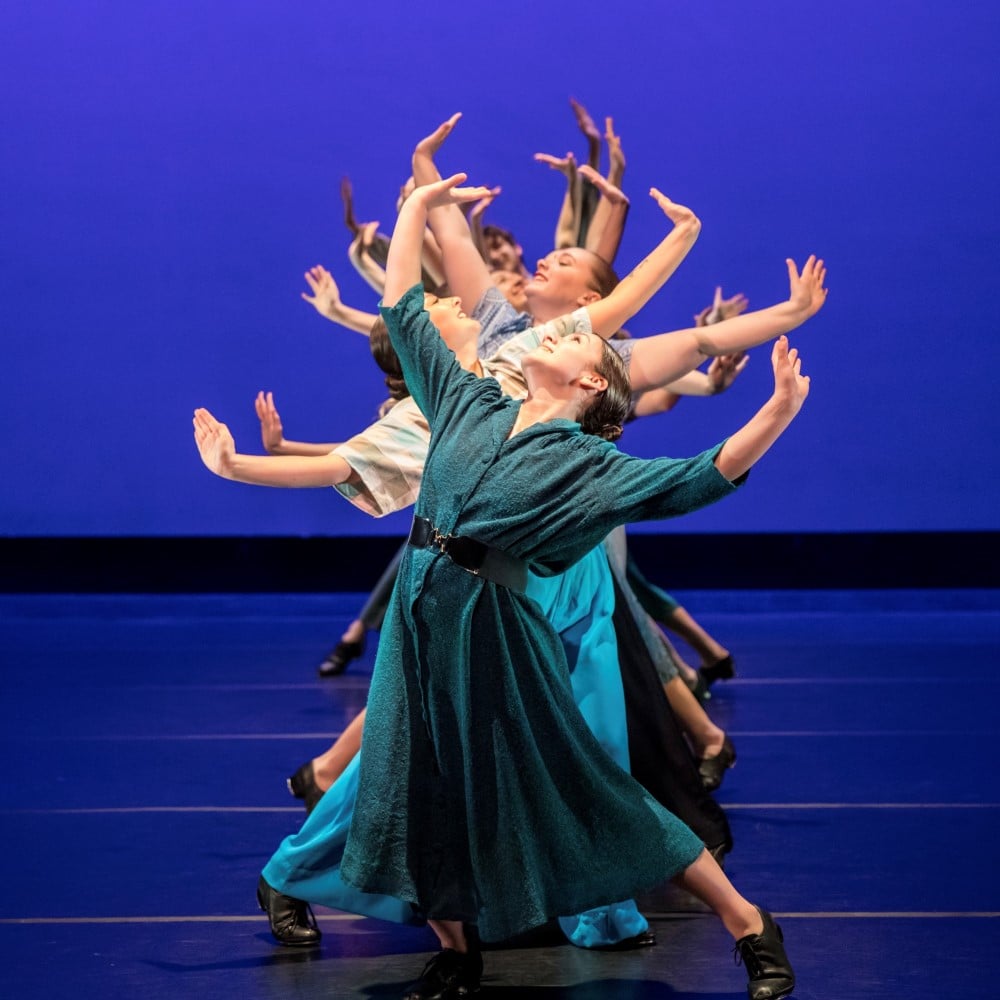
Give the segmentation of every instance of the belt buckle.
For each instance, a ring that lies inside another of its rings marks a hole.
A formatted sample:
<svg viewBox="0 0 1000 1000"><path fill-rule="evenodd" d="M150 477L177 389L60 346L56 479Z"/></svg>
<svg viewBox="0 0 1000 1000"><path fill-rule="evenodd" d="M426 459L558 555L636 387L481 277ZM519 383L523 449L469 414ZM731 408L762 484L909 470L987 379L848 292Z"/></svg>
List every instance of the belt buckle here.
<svg viewBox="0 0 1000 1000"><path fill-rule="evenodd" d="M450 534L442 534L436 527L432 526L429 540L431 544L437 547L442 554L447 554L447 544L453 536Z"/></svg>

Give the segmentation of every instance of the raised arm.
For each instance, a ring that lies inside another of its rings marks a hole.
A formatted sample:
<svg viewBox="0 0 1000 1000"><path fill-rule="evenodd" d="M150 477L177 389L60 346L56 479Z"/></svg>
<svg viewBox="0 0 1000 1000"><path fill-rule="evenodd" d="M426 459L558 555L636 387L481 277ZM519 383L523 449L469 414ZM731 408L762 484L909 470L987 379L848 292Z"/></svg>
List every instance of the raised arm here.
<svg viewBox="0 0 1000 1000"><path fill-rule="evenodd" d="M321 316L333 322L360 333L367 337L373 324L378 317L374 314L365 312L344 304L340 298L339 289L330 273L323 267L318 265L306 271L304 276L312 294L302 293L301 298L314 307Z"/></svg>
<svg viewBox="0 0 1000 1000"><path fill-rule="evenodd" d="M566 157L560 158L550 154L536 153L534 159L563 174L566 180L566 189L557 220L554 236L554 248L559 249L576 246L578 242L580 227L581 186L575 158L573 152L567 152Z"/></svg>
<svg viewBox="0 0 1000 1000"><path fill-rule="evenodd" d="M380 296L383 292L385 277L385 271L371 255L371 247L377 233L379 223L375 221L362 224L358 230L348 249L348 256L355 269L372 289Z"/></svg>
<svg viewBox="0 0 1000 1000"><path fill-rule="evenodd" d="M715 458L715 465L723 476L732 482L738 480L765 454L796 416L809 393L810 377L801 375L801 360L796 349L789 350L787 337L781 335L775 343L772 354L775 385L773 395L751 420L727 440Z"/></svg>
<svg viewBox="0 0 1000 1000"><path fill-rule="evenodd" d="M407 290L420 282L421 268L420 254L423 238L423 231L430 213L439 208L448 208L457 211L465 224L459 205L465 202L474 202L490 194L488 187L459 187L466 178L466 174L460 173L446 179L418 187L401 207L390 244L386 272L386 284L382 306L389 308L396 304Z"/></svg>
<svg viewBox="0 0 1000 1000"><path fill-rule="evenodd" d="M467 215L467 219L473 242L484 261L488 262L487 246L483 226L483 216L486 210L493 201L501 192L501 187L496 186L490 189L489 195L472 205Z"/></svg>
<svg viewBox="0 0 1000 1000"><path fill-rule="evenodd" d="M674 272L696 241L700 231L700 222L691 210L672 201L653 187L650 194L673 224L673 229L661 243L622 280L608 296L587 306L594 332L604 337L609 337L624 325L662 286ZM672 379L665 378L654 384L662 385ZM644 389L653 387L645 384Z"/></svg>
<svg viewBox="0 0 1000 1000"><path fill-rule="evenodd" d="M827 290L824 286L826 271L823 261L810 255L800 274L791 258L787 262L791 294L787 300L769 308L739 315L708 326L696 327L636 340L630 363L630 376L634 392L642 392L666 384L695 369L707 358L746 350L793 330L818 312L826 300ZM603 303L599 302L587 307L591 312Z"/></svg>
<svg viewBox="0 0 1000 1000"><path fill-rule="evenodd" d="M428 214L428 224L441 250L446 281L453 294L458 295L467 311L473 310L485 291L493 285L489 271L474 243L467 220L458 204L435 206ZM414 151L412 161L413 176L418 185L425 186L441 179L433 158L462 115L457 113L418 143Z"/></svg>
<svg viewBox="0 0 1000 1000"><path fill-rule="evenodd" d="M249 484L277 487L320 487L337 485L350 481L353 473L347 462L333 453L320 456L267 456L245 455L236 452L234 440L227 426L219 421L206 409L200 408L194 411L193 425L195 441L202 459L207 468L220 477Z"/></svg>
<svg viewBox="0 0 1000 1000"><path fill-rule="evenodd" d="M255 399L255 410L260 421L262 442L265 450L269 455L325 456L337 447L338 443L312 443L293 441L285 438L281 419L274 402L273 393L260 391Z"/></svg>
<svg viewBox="0 0 1000 1000"><path fill-rule="evenodd" d="M742 352L715 358L707 371L692 371L664 387L649 390L636 396L632 412L635 417L650 416L669 411L685 396L708 397L717 395L728 389L749 362L749 356Z"/></svg>
<svg viewBox="0 0 1000 1000"><path fill-rule="evenodd" d="M613 264L619 248L629 208L629 201L620 188L601 176L598 172L586 165L580 168L580 174L594 185L600 193L600 200L587 234L586 248L600 257L608 263Z"/></svg>

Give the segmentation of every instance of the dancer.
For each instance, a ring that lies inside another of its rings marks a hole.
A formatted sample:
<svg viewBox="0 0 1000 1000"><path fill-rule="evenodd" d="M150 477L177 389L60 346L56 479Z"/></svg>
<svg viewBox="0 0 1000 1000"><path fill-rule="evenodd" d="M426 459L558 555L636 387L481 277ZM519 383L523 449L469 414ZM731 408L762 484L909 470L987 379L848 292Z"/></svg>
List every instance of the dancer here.
<svg viewBox="0 0 1000 1000"><path fill-rule="evenodd" d="M584 554L615 523L696 506L731 489L712 467L711 454L683 464L634 461L580 432L570 420L585 402L601 394L604 400L584 416L612 435L627 406L627 382L610 410L608 385L617 372L600 342L581 331L561 340L549 335L525 365L536 390L523 407L503 396L495 382L463 377L452 354L439 345L421 344L432 378L420 381L414 394L431 417L459 431L432 439L420 509L439 518L432 529L418 520L414 543L440 540L441 552L427 546L408 551L390 614L392 626L380 653L363 748L361 788L382 777L390 783L355 814L344 870L362 888L414 899L434 921L446 949L412 996L435 996L452 979L451 994L478 983L477 959L467 958L462 926L446 919L477 919L486 938L506 936L568 908L579 908L677 872L681 883L717 908L746 956L755 956L751 996L780 996L790 991L792 979L774 924L734 891L699 842L599 752L575 710L562 677L551 677L550 664L565 664L557 643L533 604L518 597L519 555L550 571ZM499 885L512 867L483 856L486 843L463 831L506 825L493 850L514 853L523 834L555 827L583 832L571 802L587 789L607 785L620 791L614 810L569 849L559 868L567 881L539 871L511 899ZM778 389L771 403L713 459L728 479L739 478L792 418L808 387L782 339L774 353ZM449 198L453 181L428 187L401 212L390 257L386 301L396 301L412 276L422 215L435 197ZM225 430L204 411L197 411L196 430L205 463L219 474L244 478L250 470ZM568 768L554 801L539 803L535 785L522 786L511 754ZM415 287L387 315L394 326L428 328ZM650 843L649 822L660 828L660 851L644 851L623 871L614 865L622 844ZM499 657L496 671L475 671L484 699L446 707L455 691L470 693L469 667ZM416 843L405 849L396 825L405 818L410 830L460 836L454 844ZM455 302L430 301L431 317L443 327L470 324ZM550 495L569 492L571 482L585 497L580 506L552 509ZM557 740L555 759L534 739L529 718L535 712L548 737ZM470 546L486 559L478 578L456 567L452 558L468 562ZM468 763L496 757L510 765L471 777ZM419 756L411 766L384 768L382 753ZM464 727L468 715L483 711L501 728ZM422 379L412 352L402 344L406 377ZM471 662L449 646L456 635L473 645ZM286 485L306 485L299 467L277 476ZM600 509L600 492L616 480L611 512ZM537 465L537 455L549 442L559 466ZM455 527L479 536L479 544L448 540ZM602 325L611 318L609 299L593 305ZM490 491L479 484L502 473L506 489ZM645 301L641 279L628 286L627 294ZM435 631L423 611L449 622ZM506 829L518 814L535 820ZM674 488L660 497L668 469ZM472 587L486 603L468 605ZM579 366L568 382L566 361ZM498 576L515 585L513 589L488 579ZM445 374L455 382L454 393L441 380ZM452 654L440 666L435 652ZM407 855L419 871L407 874Z"/></svg>
<svg viewBox="0 0 1000 1000"><path fill-rule="evenodd" d="M606 559L599 547L551 587L541 577L531 575L531 593L560 624L577 665L572 676L574 696L604 749L623 766L636 733L630 718L627 737L624 732L623 697L631 695L631 707L645 709L646 748L671 735L676 743L681 735L663 726L669 714L655 708L656 698L641 694L633 683L624 694L614 658L616 626L611 623L615 597ZM309 461L236 455L228 474L234 478L271 485L336 485L359 508L377 516L413 503L423 468L427 430L418 411L405 400L385 419L342 446L335 454ZM756 344L802 323L823 305L822 264L810 258L800 276L789 261L792 294L787 302L713 328L678 331L640 341L638 379L648 382L656 375L668 381L689 371L707 356L727 354ZM336 823L325 829L321 825L352 805L350 790L321 806L295 837L286 839L264 870L269 883L279 886L280 907L267 906L276 938L287 944L318 941L318 932L301 924L307 910L301 897L342 907ZM672 232L619 290L613 290L598 313L610 333L665 281L692 246L699 226L692 214L658 195L659 203L675 224ZM708 844L726 851L732 843L723 812L702 792L700 779L689 762L692 788L662 766L662 750L646 761L644 782L659 800L678 812ZM476 359L476 333L448 328L441 331L466 368L497 378L504 391L520 397L525 391L519 358L549 332L563 335L579 323L589 323L589 314L583 309L573 316L528 330L512 340L487 368ZM551 312L559 301L573 305L602 299L591 257L577 253L558 257L550 264L543 262L533 284L541 286L536 308ZM493 336L512 335L495 329L496 306L489 289L476 309L476 316L492 319L482 327ZM437 143L455 121L454 117L416 148ZM672 759L683 769L686 753L681 746ZM275 899L274 889L262 882L266 901ZM615 342L615 349L631 349L637 342ZM572 618L582 607L590 621ZM470 243L472 257L483 272L482 262ZM644 762L632 760L631 767L641 773ZM321 869L330 875L316 882ZM616 940L627 934L616 929Z"/></svg>

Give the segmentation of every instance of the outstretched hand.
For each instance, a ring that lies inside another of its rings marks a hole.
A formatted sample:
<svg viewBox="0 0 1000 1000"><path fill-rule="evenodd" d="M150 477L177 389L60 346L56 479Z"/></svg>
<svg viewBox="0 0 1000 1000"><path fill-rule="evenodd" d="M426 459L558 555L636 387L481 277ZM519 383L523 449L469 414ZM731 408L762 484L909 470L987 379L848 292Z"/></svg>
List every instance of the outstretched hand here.
<svg viewBox="0 0 1000 1000"><path fill-rule="evenodd" d="M620 137L614 130L612 117L606 117L605 138L608 147L609 159L609 177L621 177L624 172L626 163Z"/></svg>
<svg viewBox="0 0 1000 1000"><path fill-rule="evenodd" d="M749 361L749 355L745 352L736 352L736 353L718 356L713 359L706 373L714 393L718 394L728 389L739 375L746 367Z"/></svg>
<svg viewBox="0 0 1000 1000"><path fill-rule="evenodd" d="M675 226L685 223L695 225L700 228L700 221L692 210L671 200L658 189L654 187L650 189L650 195L657 203L666 216L673 222Z"/></svg>
<svg viewBox="0 0 1000 1000"><path fill-rule="evenodd" d="M353 259L359 257L362 251L368 251L371 247L380 223L377 221L373 221L360 224L348 249L348 255Z"/></svg>
<svg viewBox="0 0 1000 1000"><path fill-rule="evenodd" d="M424 156L432 160L463 114L455 113L430 134L419 141L414 150L414 156Z"/></svg>
<svg viewBox="0 0 1000 1000"><path fill-rule="evenodd" d="M810 377L801 375L801 360L797 349L789 349L788 337L783 335L775 341L771 358L775 382L774 397L781 405L789 407L792 415L797 414L808 395L810 386Z"/></svg>
<svg viewBox="0 0 1000 1000"><path fill-rule="evenodd" d="M449 177L417 189L414 193L414 197L418 197L422 199L425 208L429 209L449 205L459 205L492 197L492 189L483 186L467 187L459 186L468 178L466 173L458 173Z"/></svg>
<svg viewBox="0 0 1000 1000"><path fill-rule="evenodd" d="M582 133L589 141L593 141L599 143L601 136L592 118L586 108L579 102L575 99L571 97L569 100L577 125Z"/></svg>
<svg viewBox="0 0 1000 1000"><path fill-rule="evenodd" d="M800 275L792 258L786 260L789 276L790 290L789 301L797 309L804 310L806 319L813 316L821 309L826 300L828 290L824 286L826 271L825 262L814 255L809 256Z"/></svg>
<svg viewBox="0 0 1000 1000"><path fill-rule="evenodd" d="M579 170L579 175L591 183L611 204L629 204L629 199L620 188L604 177L595 169L587 165L580 165Z"/></svg>
<svg viewBox="0 0 1000 1000"><path fill-rule="evenodd" d="M227 477L236 451L234 440L226 425L217 421L207 409L199 408L194 411L193 424L195 441L203 462L209 470L220 476Z"/></svg>
<svg viewBox="0 0 1000 1000"><path fill-rule="evenodd" d="M744 312L749 307L749 301L744 294L739 293L727 299L723 298L721 286L717 286L714 295L712 304L706 307L694 317L696 326L706 326L732 318Z"/></svg>
<svg viewBox="0 0 1000 1000"><path fill-rule="evenodd" d="M566 156L561 158L550 154L540 153L534 154L534 160L547 165L553 169L564 174L568 179L572 180L575 176L577 170L577 166L574 154L571 152L567 152Z"/></svg>
<svg viewBox="0 0 1000 1000"><path fill-rule="evenodd" d="M501 193L502 189L499 185L488 189L488 195L476 202L472 207L470 213L470 218L475 219L481 218L482 215L494 200Z"/></svg>
<svg viewBox="0 0 1000 1000"><path fill-rule="evenodd" d="M262 443L265 450L270 454L280 454L284 439L282 422L273 400L273 392L259 391L255 399L255 410L260 422Z"/></svg>
<svg viewBox="0 0 1000 1000"><path fill-rule="evenodd" d="M311 296L305 292L301 293L302 299L314 307L323 317L334 319L341 304L339 289L330 273L323 266L317 265L305 272L304 277L312 292Z"/></svg>

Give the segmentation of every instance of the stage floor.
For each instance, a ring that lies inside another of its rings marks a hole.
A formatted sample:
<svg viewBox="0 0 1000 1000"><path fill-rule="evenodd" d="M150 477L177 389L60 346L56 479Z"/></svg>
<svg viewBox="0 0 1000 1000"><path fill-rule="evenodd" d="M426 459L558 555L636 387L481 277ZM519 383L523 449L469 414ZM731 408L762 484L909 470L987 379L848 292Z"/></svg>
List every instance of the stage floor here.
<svg viewBox="0 0 1000 1000"><path fill-rule="evenodd" d="M374 649L339 679L317 680L314 667L359 607L361 595L0 596L3 706L0 806L4 846L0 880L1 996L13 998L357 998L397 996L434 949L431 933L318 909L322 947L299 953L275 945L253 898L258 872L283 836L297 829L304 811L286 792L285 779L300 763L322 750L365 702ZM740 756L718 796L729 812L736 843L726 867L743 894L768 906L781 922L800 983L795 997L843 1000L1000 996L993 964L1000 939L1000 776L993 762L1000 720L1000 592L860 592L679 594L690 611L733 650L740 677L715 687L708 711L731 735ZM488 952L483 997L528 1000L735 1000L747 994L724 930L692 900L667 889L642 901L660 944L637 953L586 953L542 935L532 946Z"/></svg>

